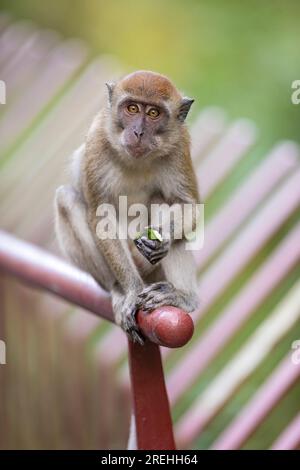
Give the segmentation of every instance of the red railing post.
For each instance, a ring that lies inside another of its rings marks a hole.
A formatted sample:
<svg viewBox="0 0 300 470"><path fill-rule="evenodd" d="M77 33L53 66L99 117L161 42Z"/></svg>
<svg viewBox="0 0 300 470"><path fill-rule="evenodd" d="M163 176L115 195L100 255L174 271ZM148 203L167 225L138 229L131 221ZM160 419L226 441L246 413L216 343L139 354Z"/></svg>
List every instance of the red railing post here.
<svg viewBox="0 0 300 470"><path fill-rule="evenodd" d="M175 449L175 443L173 433L173 429L169 405L165 384L159 348L159 346L147 340L143 346L128 340L129 363L132 392L133 409L135 422L136 438L137 449L152 450L158 450Z"/></svg>
<svg viewBox="0 0 300 470"><path fill-rule="evenodd" d="M177 308L166 306L155 310L149 314L139 311L137 315L137 323L146 340L143 346L129 342L129 359L136 430L137 445L138 449L154 450L175 448L170 410L163 372L159 345L173 348L182 346L188 342L193 333L193 323L191 317L185 312ZM113 315L109 298L90 275L72 266L39 248L18 239L0 230L0 269L35 287L47 290L108 320L113 321Z"/></svg>
<svg viewBox="0 0 300 470"><path fill-rule="evenodd" d="M175 444L169 403L165 383L160 352L158 344L164 344L170 347L179 347L186 343L191 337L193 333L193 322L187 314L179 309L170 306L156 309L149 314L139 311L137 317L138 323L142 331L147 334L148 339L143 346L128 341L129 349L129 363L133 406L136 436L136 444L138 449L151 450L170 450L175 449Z"/></svg>

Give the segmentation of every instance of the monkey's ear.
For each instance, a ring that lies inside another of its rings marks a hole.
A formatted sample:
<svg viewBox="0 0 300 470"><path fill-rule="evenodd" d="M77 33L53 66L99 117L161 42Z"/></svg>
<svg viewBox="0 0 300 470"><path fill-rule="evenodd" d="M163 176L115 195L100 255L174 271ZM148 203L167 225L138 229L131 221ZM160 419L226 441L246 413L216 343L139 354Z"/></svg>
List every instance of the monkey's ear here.
<svg viewBox="0 0 300 470"><path fill-rule="evenodd" d="M107 86L108 92L109 103L111 104L112 103L112 99L113 91L115 87L115 82L111 82L113 81L109 82L106 82L105 85Z"/></svg>
<svg viewBox="0 0 300 470"><path fill-rule="evenodd" d="M184 97L181 102L179 109L178 118L181 122L184 122L187 116L191 106L193 103L194 101L195 100L187 97Z"/></svg>

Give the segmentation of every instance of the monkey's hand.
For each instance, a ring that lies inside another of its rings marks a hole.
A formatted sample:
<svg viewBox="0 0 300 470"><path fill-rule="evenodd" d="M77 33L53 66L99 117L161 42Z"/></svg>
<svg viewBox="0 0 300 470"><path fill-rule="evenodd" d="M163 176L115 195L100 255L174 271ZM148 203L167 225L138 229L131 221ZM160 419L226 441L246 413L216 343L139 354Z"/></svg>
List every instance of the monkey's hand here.
<svg viewBox="0 0 300 470"><path fill-rule="evenodd" d="M166 306L172 306L180 308L188 313L194 311L198 306L198 297L192 292L187 292L175 288L174 285L166 281L158 282L146 286L138 296L138 302L141 309L146 312L149 312L159 307Z"/></svg>
<svg viewBox="0 0 300 470"><path fill-rule="evenodd" d="M137 293L133 292L129 293L124 296L120 292L116 292L112 291L112 302L115 319L116 323L121 327L132 340L132 341L137 342L142 345L144 344L144 339L139 331L135 318L136 314L140 307L137 300L138 296Z"/></svg>
<svg viewBox="0 0 300 470"><path fill-rule="evenodd" d="M133 241L138 249L149 262L154 265L163 259L168 253L170 246L170 242L168 238L164 240L161 236L159 228L154 227L150 226L145 228L144 232L143 232ZM153 232L154 236L150 236Z"/></svg>

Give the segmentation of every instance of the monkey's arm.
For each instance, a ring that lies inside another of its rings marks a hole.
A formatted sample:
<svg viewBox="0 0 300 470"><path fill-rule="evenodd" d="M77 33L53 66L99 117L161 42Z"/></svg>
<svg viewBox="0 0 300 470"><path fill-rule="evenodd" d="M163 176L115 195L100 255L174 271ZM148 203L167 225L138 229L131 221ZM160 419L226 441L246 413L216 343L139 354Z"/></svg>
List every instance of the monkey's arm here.
<svg viewBox="0 0 300 470"><path fill-rule="evenodd" d="M156 207L154 213L151 212L151 224L157 225L162 233L169 239L171 244L175 240L180 240L197 228L200 217L199 205L200 201L196 176L192 164L188 149L185 150L183 160L179 160L175 166L176 170L171 179L174 183L171 194L169 190L166 193L165 188L161 188L160 192L153 195L152 202Z"/></svg>
<svg viewBox="0 0 300 470"><path fill-rule="evenodd" d="M136 244L138 248L150 262L155 263L167 255L171 244L176 240L180 240L185 239L187 235L191 234L198 226L199 218L200 214L198 202L197 200L190 198L183 200L178 199L169 205L162 197L157 197L152 201L151 216L151 223L150 227L158 231L162 237L161 241L147 239L147 227Z"/></svg>
<svg viewBox="0 0 300 470"><path fill-rule="evenodd" d="M174 204L164 206L167 214L171 211L174 215L171 225L169 223L170 217L163 218L162 223L159 228L161 232L165 231L169 239L168 251L160 258L165 275L166 281L160 282L156 282L145 287L139 295L140 300L143 305L143 310L150 311L158 307L166 305L172 305L181 308L187 312L191 312L197 308L198 302L195 263L191 252L186 251L185 244L185 236L192 232L195 228L198 220L197 207L198 200L192 200L178 201ZM188 204L191 209L189 216L185 220L180 214L183 208L183 204ZM159 225L159 219L154 218L150 222ZM154 249L152 255L155 260L157 255ZM174 211L175 204L179 212Z"/></svg>
<svg viewBox="0 0 300 470"><path fill-rule="evenodd" d="M196 229L199 218L199 210L197 206L197 201L190 199L184 200L178 200L165 209L163 216L161 227L162 233L168 234L171 243L176 240L182 240L187 235L191 233Z"/></svg>
<svg viewBox="0 0 300 470"><path fill-rule="evenodd" d="M149 312L161 306L170 305L180 308L188 312L192 312L197 308L198 304L196 273L196 267L193 255L190 251L186 251L184 241L180 241L170 246L169 253L162 261L162 267L165 274L165 280L153 283L145 287L139 296L143 306L143 310Z"/></svg>

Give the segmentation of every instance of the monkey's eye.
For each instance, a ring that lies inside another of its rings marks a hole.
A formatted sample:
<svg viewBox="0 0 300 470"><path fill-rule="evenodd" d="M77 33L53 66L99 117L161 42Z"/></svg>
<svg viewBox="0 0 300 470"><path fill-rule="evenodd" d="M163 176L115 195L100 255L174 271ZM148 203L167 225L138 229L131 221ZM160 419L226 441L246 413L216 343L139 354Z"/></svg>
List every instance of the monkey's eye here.
<svg viewBox="0 0 300 470"><path fill-rule="evenodd" d="M139 111L139 109L137 105L135 104L131 104L129 105L128 105L127 109L129 112L133 114L134 113L138 113Z"/></svg>
<svg viewBox="0 0 300 470"><path fill-rule="evenodd" d="M148 112L147 113L152 119L156 119L159 115L160 113L157 108L150 108Z"/></svg>

